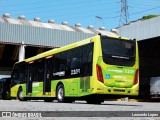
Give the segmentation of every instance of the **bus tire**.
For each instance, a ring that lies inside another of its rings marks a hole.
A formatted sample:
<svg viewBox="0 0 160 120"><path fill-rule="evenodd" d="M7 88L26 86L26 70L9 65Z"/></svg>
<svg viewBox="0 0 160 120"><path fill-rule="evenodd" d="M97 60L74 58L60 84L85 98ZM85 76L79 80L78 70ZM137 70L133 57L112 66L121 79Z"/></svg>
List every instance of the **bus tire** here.
<svg viewBox="0 0 160 120"><path fill-rule="evenodd" d="M59 84L56 91L56 97L58 101L58 102L63 103L65 102L64 97L65 97L64 93L65 93L63 84Z"/></svg>
<svg viewBox="0 0 160 120"><path fill-rule="evenodd" d="M18 100L22 101L26 101L25 100L23 96L23 92L22 88L19 88L18 93L17 91L17 96Z"/></svg>

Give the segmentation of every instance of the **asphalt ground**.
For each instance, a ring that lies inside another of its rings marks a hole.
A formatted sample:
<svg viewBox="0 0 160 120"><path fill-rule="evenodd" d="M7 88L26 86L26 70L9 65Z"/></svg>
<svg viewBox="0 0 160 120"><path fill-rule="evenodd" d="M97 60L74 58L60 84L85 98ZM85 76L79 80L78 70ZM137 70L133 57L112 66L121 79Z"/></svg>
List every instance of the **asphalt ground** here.
<svg viewBox="0 0 160 120"><path fill-rule="evenodd" d="M138 102L118 101L106 101L103 103L99 105L93 104L88 104L84 101L77 101L74 103L57 103L57 101L49 102L45 102L42 100L23 101L13 100L0 100L0 119L8 120L9 119L16 119L14 120L23 119L35 119L40 120L38 119L68 120L97 120L97 119L102 120L110 119L113 120L135 120L133 119L142 120L160 120L160 102ZM11 114L9 115L7 117L7 114Z"/></svg>

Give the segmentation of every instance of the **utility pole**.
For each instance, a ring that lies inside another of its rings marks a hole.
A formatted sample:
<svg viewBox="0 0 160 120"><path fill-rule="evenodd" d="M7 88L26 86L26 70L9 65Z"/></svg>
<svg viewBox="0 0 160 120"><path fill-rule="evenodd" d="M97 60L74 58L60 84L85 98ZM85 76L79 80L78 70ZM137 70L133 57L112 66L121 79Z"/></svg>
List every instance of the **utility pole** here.
<svg viewBox="0 0 160 120"><path fill-rule="evenodd" d="M129 14L128 13L128 9L127 0L121 0L121 12L120 17L119 26L121 26L128 23Z"/></svg>

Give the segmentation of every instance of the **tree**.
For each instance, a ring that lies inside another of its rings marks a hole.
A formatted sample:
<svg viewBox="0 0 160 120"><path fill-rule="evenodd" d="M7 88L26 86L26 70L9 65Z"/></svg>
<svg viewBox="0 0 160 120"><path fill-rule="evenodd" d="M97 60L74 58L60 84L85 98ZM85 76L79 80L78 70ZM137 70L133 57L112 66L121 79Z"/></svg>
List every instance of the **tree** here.
<svg viewBox="0 0 160 120"><path fill-rule="evenodd" d="M143 20L145 20L153 18L158 16L159 15L150 14L152 15L143 16L142 19Z"/></svg>

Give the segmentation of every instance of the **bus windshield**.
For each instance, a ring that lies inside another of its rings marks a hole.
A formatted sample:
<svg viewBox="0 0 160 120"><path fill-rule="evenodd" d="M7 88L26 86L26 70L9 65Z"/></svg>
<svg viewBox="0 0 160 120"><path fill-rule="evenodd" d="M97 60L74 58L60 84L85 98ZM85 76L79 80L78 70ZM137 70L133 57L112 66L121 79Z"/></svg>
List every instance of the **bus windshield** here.
<svg viewBox="0 0 160 120"><path fill-rule="evenodd" d="M112 38L102 37L101 39L102 53L103 57L103 61L107 64L117 65L126 66L133 66L135 63L135 41L127 40L121 40L116 38Z"/></svg>

